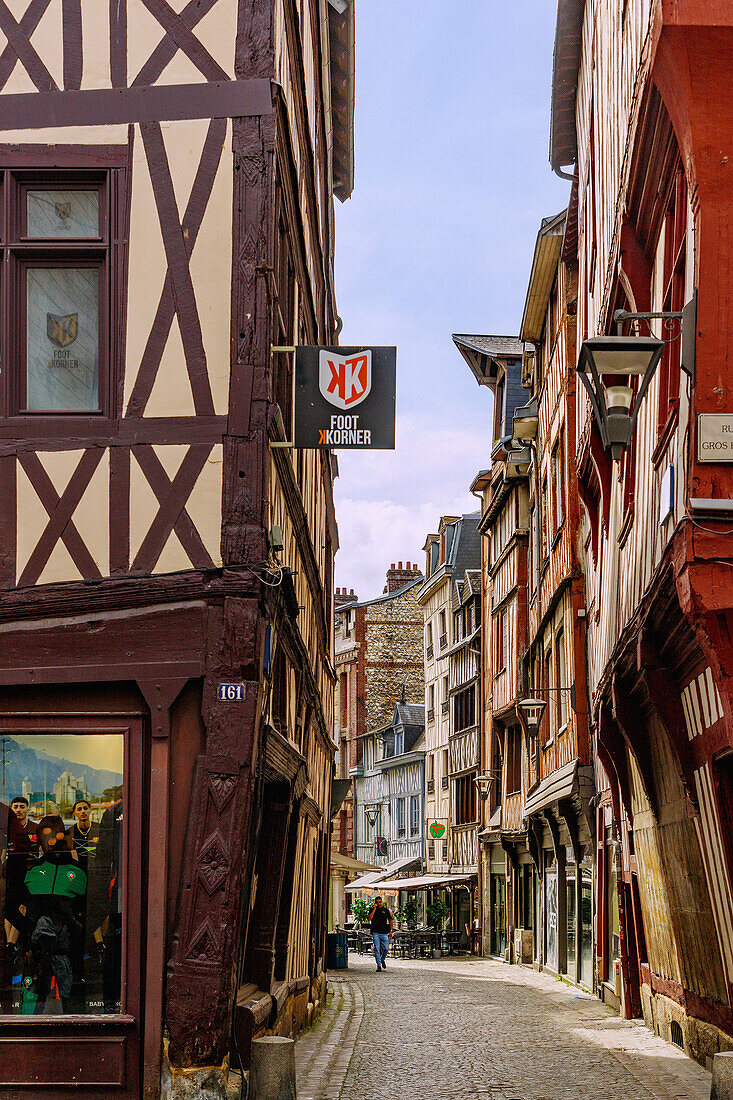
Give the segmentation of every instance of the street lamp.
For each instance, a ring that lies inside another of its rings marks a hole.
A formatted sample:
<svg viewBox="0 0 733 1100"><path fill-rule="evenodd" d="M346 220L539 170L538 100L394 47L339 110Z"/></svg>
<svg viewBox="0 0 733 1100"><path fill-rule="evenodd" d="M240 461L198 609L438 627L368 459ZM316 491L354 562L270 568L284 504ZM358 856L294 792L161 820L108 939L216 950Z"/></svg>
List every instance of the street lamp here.
<svg viewBox="0 0 733 1100"><path fill-rule="evenodd" d="M370 826L373 830L379 816L380 810L379 804L378 806L373 804L365 806L365 815Z"/></svg>
<svg viewBox="0 0 733 1100"><path fill-rule="evenodd" d="M487 801L492 787L495 781L495 775L482 774L474 777L474 783L477 789L479 797L483 803Z"/></svg>
<svg viewBox="0 0 733 1100"><path fill-rule="evenodd" d="M528 697L517 702L516 707L526 733L530 738L534 739L537 735L542 718L547 705L546 700L538 697Z"/></svg>
<svg viewBox="0 0 733 1100"><path fill-rule="evenodd" d="M593 337L583 341L577 368L578 374L587 391L605 450L610 450L612 459L619 460L630 442L643 399L667 344L682 336L681 366L694 382L694 349L696 302L694 297L682 311L637 313L617 309L614 315L618 335ZM622 333L624 322L647 322L660 318L667 332L677 324L679 332L670 340ZM631 380L635 375L641 379L637 394L632 389Z"/></svg>

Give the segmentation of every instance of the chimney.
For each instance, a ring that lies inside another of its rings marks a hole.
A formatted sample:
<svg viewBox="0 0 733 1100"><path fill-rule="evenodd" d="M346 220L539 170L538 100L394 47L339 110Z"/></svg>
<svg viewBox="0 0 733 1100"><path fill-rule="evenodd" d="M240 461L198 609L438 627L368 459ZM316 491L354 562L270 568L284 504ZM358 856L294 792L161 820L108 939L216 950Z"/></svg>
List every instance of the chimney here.
<svg viewBox="0 0 733 1100"><path fill-rule="evenodd" d="M417 564L409 561L405 562L403 568L403 562L399 561L396 568L393 562L386 574L386 584L383 591L384 594L390 594L402 588L411 582L422 577L422 573Z"/></svg>
<svg viewBox="0 0 733 1100"><path fill-rule="evenodd" d="M345 606L358 602L358 598L353 588L349 591L346 587L337 587L334 592L334 606L336 611Z"/></svg>

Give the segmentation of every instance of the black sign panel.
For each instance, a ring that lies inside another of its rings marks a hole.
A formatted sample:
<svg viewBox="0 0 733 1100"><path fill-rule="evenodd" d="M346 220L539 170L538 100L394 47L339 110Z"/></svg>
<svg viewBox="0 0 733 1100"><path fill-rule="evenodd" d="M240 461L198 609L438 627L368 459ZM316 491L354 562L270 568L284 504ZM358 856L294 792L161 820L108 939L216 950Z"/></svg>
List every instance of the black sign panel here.
<svg viewBox="0 0 733 1100"><path fill-rule="evenodd" d="M294 447L301 448L395 449L395 433L396 347L343 347L301 346L296 348L295 387Z"/></svg>

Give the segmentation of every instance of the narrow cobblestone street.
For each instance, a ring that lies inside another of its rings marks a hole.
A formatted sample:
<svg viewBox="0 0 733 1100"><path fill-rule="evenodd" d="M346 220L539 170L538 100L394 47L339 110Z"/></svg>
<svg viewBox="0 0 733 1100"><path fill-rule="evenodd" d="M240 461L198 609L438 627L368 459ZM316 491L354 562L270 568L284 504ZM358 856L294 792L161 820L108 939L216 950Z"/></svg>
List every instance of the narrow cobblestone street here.
<svg viewBox="0 0 733 1100"><path fill-rule="evenodd" d="M710 1074L673 1046L650 1033L641 1023L623 1021L590 995L531 970L478 959L448 959L426 962L389 959L387 972L377 973L371 959L350 954L348 972L329 971L330 1004L314 1028L297 1043L298 1100L367 1100L384 1094L404 1100L475 1100L580 1100L597 1095L607 1100L709 1100Z"/></svg>

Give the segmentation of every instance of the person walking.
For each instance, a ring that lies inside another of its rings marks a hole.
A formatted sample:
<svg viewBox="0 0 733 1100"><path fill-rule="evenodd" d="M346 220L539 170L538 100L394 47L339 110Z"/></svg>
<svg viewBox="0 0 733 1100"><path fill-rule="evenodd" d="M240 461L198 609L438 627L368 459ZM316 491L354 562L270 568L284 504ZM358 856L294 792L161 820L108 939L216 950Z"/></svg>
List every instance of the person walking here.
<svg viewBox="0 0 733 1100"><path fill-rule="evenodd" d="M392 934L393 918L391 911L383 903L381 896L377 896L373 907L369 915L370 926L373 942L373 948L377 971L386 970L385 959L388 953L389 941Z"/></svg>

